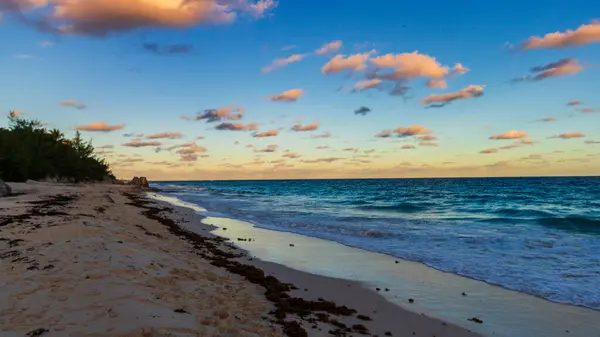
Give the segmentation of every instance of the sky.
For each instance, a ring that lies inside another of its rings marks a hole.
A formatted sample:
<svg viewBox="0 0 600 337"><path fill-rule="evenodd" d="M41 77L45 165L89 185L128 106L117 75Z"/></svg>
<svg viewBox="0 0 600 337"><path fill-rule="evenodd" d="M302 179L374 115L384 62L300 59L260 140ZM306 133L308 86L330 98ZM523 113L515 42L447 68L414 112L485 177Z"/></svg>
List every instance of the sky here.
<svg viewBox="0 0 600 337"><path fill-rule="evenodd" d="M149 180L185 180L530 176L600 174L600 94L600 12L596 1L545 1L543 7L534 2L508 0L500 2L464 0L458 4L446 1L186 0L0 0L0 112L15 111L25 118L41 120L47 128L57 128L71 138L77 129L94 144L98 156L106 159L117 177L147 176Z"/></svg>

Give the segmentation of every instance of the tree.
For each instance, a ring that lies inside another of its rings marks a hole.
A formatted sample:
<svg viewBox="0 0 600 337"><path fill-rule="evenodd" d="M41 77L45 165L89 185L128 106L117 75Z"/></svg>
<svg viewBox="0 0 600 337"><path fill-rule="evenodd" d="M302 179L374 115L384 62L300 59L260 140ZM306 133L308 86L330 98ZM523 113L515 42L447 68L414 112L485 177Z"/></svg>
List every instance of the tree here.
<svg viewBox="0 0 600 337"><path fill-rule="evenodd" d="M101 180L108 176L113 176L105 159L95 157L91 141L84 141L78 131L72 140L65 139L63 134L58 129L46 130L38 120L25 120L13 112L9 112L9 129L0 128L0 178L6 181L25 181L29 179L39 179L50 178L67 179L76 181L95 180Z"/></svg>

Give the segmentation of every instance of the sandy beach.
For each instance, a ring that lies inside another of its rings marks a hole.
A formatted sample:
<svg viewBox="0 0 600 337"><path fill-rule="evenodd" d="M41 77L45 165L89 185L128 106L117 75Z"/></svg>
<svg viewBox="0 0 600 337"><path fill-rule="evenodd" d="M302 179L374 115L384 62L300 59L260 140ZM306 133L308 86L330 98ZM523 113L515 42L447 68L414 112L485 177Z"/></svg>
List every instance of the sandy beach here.
<svg viewBox="0 0 600 337"><path fill-rule="evenodd" d="M145 194L126 186L106 185L66 185L39 183L10 184L16 195L0 199L0 336L308 336L474 336L478 334L439 320L405 310L357 283L314 275L253 259L246 252L223 239L209 233L212 227L201 223L202 218L189 210L146 199ZM202 226L203 236L184 229L190 224Z"/></svg>

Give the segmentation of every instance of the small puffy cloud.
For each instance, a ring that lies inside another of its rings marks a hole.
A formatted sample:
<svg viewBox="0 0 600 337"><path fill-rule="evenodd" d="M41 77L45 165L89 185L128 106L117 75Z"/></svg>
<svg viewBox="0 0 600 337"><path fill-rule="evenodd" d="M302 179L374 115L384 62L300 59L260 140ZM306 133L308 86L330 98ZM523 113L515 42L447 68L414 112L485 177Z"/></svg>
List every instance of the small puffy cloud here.
<svg viewBox="0 0 600 337"><path fill-rule="evenodd" d="M563 48L580 46L588 44L600 42L600 22L596 21L586 25L582 25L575 30L568 30L564 32L559 32L549 33L541 37L535 36L529 38L521 44L521 48L525 50L543 48Z"/></svg>
<svg viewBox="0 0 600 337"><path fill-rule="evenodd" d="M199 156L193 153L189 153L191 154L182 154L180 157L180 161L187 162L197 161L198 157Z"/></svg>
<svg viewBox="0 0 600 337"><path fill-rule="evenodd" d="M398 135L398 137L407 137L419 135L426 135L431 133L431 130L430 130L423 126L419 125L412 125L414 126L405 127L401 127L394 130L393 131L394 133Z"/></svg>
<svg viewBox="0 0 600 337"><path fill-rule="evenodd" d="M319 150L325 149L329 149L331 147L324 145L320 145L322 146L317 146L316 149Z"/></svg>
<svg viewBox="0 0 600 337"><path fill-rule="evenodd" d="M444 106L456 100L474 98L480 97L484 94L484 90L483 86L475 85L470 85L465 88L453 93L438 94L431 95L423 99L421 103L428 104L438 104Z"/></svg>
<svg viewBox="0 0 600 337"><path fill-rule="evenodd" d="M540 66L533 67L531 71L535 75L530 75L524 76L517 78L511 80L512 83L527 81L538 81L554 77L558 77L575 74L583 70L583 66L579 64L578 60L571 58L565 58L555 62Z"/></svg>
<svg viewBox="0 0 600 337"><path fill-rule="evenodd" d="M268 73L278 68L283 67L291 63L298 62L305 58L307 54L295 54L285 58L281 58L273 60L273 62L268 66L262 68L261 71L264 73Z"/></svg>
<svg viewBox="0 0 600 337"><path fill-rule="evenodd" d="M433 141L439 139L435 136L431 135L426 135L418 137L417 138L418 140L423 141Z"/></svg>
<svg viewBox="0 0 600 337"><path fill-rule="evenodd" d="M44 48L48 48L54 46L54 42L48 41L41 41L40 44L41 47Z"/></svg>
<svg viewBox="0 0 600 337"><path fill-rule="evenodd" d="M484 150L483 150L478 153L483 154L490 154L497 153L498 151L498 149L494 148L489 148Z"/></svg>
<svg viewBox="0 0 600 337"><path fill-rule="evenodd" d="M366 62L369 58L369 57L376 52L373 50L366 53L362 53L350 55L346 57L345 55L337 55L324 65L322 69L322 74L329 74L340 73L344 71L351 71L351 72L364 70L366 66Z"/></svg>
<svg viewBox="0 0 600 337"><path fill-rule="evenodd" d="M190 147L194 147L196 145L193 143L185 143L183 144L175 145L167 147L166 149L167 151L171 151L175 149L182 148Z"/></svg>
<svg viewBox="0 0 600 337"><path fill-rule="evenodd" d="M148 43L144 43L142 47L144 50L160 55L168 55L185 54L190 53L193 49L193 45L183 44L176 44L168 45L170 44Z"/></svg>
<svg viewBox="0 0 600 337"><path fill-rule="evenodd" d="M320 134L315 135L311 135L312 140L313 139L330 138L332 137L332 135L331 133L326 131Z"/></svg>
<svg viewBox="0 0 600 337"><path fill-rule="evenodd" d="M376 138L386 138L391 137L392 133L392 130L383 130L375 135Z"/></svg>
<svg viewBox="0 0 600 337"><path fill-rule="evenodd" d="M527 145L531 145L535 143L536 142L531 139L522 139L517 142L519 144Z"/></svg>
<svg viewBox="0 0 600 337"><path fill-rule="evenodd" d="M278 146L276 145L268 145L263 149L259 150L255 150L255 152L259 152L268 153L276 152L278 148Z"/></svg>
<svg viewBox="0 0 600 337"><path fill-rule="evenodd" d="M433 57L415 51L411 53L393 54L386 54L369 60L381 69L390 68L394 71L389 74L382 75L383 78L397 80L411 80L418 77L422 77L436 80L442 80L446 77L452 74L457 74L462 75L469 71L462 64L458 64L452 69L447 66L443 66ZM445 82L433 82L431 87L445 87Z"/></svg>
<svg viewBox="0 0 600 337"><path fill-rule="evenodd" d="M151 147L160 146L163 144L157 141L142 142L140 141L133 141L131 142L123 143L122 146L139 148L140 147Z"/></svg>
<svg viewBox="0 0 600 337"><path fill-rule="evenodd" d="M84 104L76 100L67 100L60 102L59 105L65 107L72 107L79 110L85 109L87 106Z"/></svg>
<svg viewBox="0 0 600 337"><path fill-rule="evenodd" d="M305 92L301 89L292 89L280 94L271 96L267 100L273 101L277 101L296 102L304 93Z"/></svg>
<svg viewBox="0 0 600 337"><path fill-rule="evenodd" d="M332 163L332 162L341 160L344 158L333 157L330 157L326 158L321 158L313 160L302 160L302 163L312 164L313 163Z"/></svg>
<svg viewBox="0 0 600 337"><path fill-rule="evenodd" d="M125 124L111 125L108 124L104 122L95 122L87 125L83 125L77 126L74 128L79 131L101 132L109 132L123 129L125 126Z"/></svg>
<svg viewBox="0 0 600 337"><path fill-rule="evenodd" d="M434 147L438 147L438 143L429 141L421 141L420 143L419 141L419 146Z"/></svg>
<svg viewBox="0 0 600 337"><path fill-rule="evenodd" d="M190 146L192 147L187 147L177 151L178 154L185 155L193 154L198 153L203 153L207 151L207 149L203 147L199 146Z"/></svg>
<svg viewBox="0 0 600 337"><path fill-rule="evenodd" d="M549 137L550 138L568 139L579 138L584 138L585 136L584 134L577 132L566 132L568 133L564 133L557 135Z"/></svg>
<svg viewBox="0 0 600 337"><path fill-rule="evenodd" d="M350 152L356 152L359 150L355 148L345 148L341 151Z"/></svg>
<svg viewBox="0 0 600 337"><path fill-rule="evenodd" d="M591 113L600 112L600 109L593 108L589 107L584 108L578 109L580 112L587 113Z"/></svg>
<svg viewBox="0 0 600 337"><path fill-rule="evenodd" d="M318 123L314 122L306 125L298 124L294 125L291 129L293 131L313 131L318 129L319 125Z"/></svg>
<svg viewBox="0 0 600 337"><path fill-rule="evenodd" d="M548 116L550 117L541 118L533 121L534 122L552 122L556 121L556 118L552 116Z"/></svg>
<svg viewBox="0 0 600 337"><path fill-rule="evenodd" d="M400 148L406 150L412 149L416 149L417 148L413 145L407 144L408 145L404 145Z"/></svg>
<svg viewBox="0 0 600 337"><path fill-rule="evenodd" d="M577 100L572 100L567 103L567 106L572 106L581 105L582 103L581 101Z"/></svg>
<svg viewBox="0 0 600 337"><path fill-rule="evenodd" d="M360 114L364 116L365 115L370 112L371 112L371 109L365 106L363 106L354 111L355 114Z"/></svg>
<svg viewBox="0 0 600 337"><path fill-rule="evenodd" d="M426 84L428 88L432 88L445 89L447 88L447 84L445 80L441 79L429 79Z"/></svg>
<svg viewBox="0 0 600 337"><path fill-rule="evenodd" d="M179 139L183 137L183 135L179 132L162 132L164 133L153 134L146 137L148 139Z"/></svg>
<svg viewBox="0 0 600 337"><path fill-rule="evenodd" d="M315 51L315 54L323 55L326 54L336 52L341 48L343 44L342 41L337 40L331 42L324 45L320 48Z"/></svg>
<svg viewBox="0 0 600 337"><path fill-rule="evenodd" d="M124 136L122 137L129 137L140 138L144 136L144 134L137 134L131 133L127 133L122 135Z"/></svg>
<svg viewBox="0 0 600 337"><path fill-rule="evenodd" d="M287 153L282 156L283 157L293 159L300 158L301 156L299 154L295 153Z"/></svg>
<svg viewBox="0 0 600 337"><path fill-rule="evenodd" d="M515 130L511 130L511 131L500 134L496 134L489 137L489 139L496 140L505 140L518 139L525 138L529 135L525 132Z"/></svg>
<svg viewBox="0 0 600 337"><path fill-rule="evenodd" d="M43 12L49 14L32 19L35 23L36 27L57 33L86 35L91 36L104 37L112 33L122 33L145 28L188 28L204 23L228 23L234 21L242 14L256 18L262 17L277 6L277 2L273 0L204 0L200 1L194 0L177 1L169 0L74 0L64 1L28 0L1 0L0 9L12 12L20 12L22 16L26 11L38 8L44 8Z"/></svg>
<svg viewBox="0 0 600 337"><path fill-rule="evenodd" d="M278 134L278 130L271 130L260 133L255 133L253 136L257 138L272 137L277 136Z"/></svg>
<svg viewBox="0 0 600 337"><path fill-rule="evenodd" d="M215 126L215 129L219 130L238 131L254 131L258 129L258 124L254 123L242 124L244 123L233 123L225 122Z"/></svg>
<svg viewBox="0 0 600 337"><path fill-rule="evenodd" d="M245 109L242 107L229 106L231 107L225 107L213 109L208 109L201 113L198 113L195 119L196 121L201 120L205 120L209 123L221 121L226 120L238 120L242 119Z"/></svg>
<svg viewBox="0 0 600 337"><path fill-rule="evenodd" d="M370 89L380 88L383 80L376 78L372 79L368 79L360 81L355 84L352 89L353 92L364 91Z"/></svg>

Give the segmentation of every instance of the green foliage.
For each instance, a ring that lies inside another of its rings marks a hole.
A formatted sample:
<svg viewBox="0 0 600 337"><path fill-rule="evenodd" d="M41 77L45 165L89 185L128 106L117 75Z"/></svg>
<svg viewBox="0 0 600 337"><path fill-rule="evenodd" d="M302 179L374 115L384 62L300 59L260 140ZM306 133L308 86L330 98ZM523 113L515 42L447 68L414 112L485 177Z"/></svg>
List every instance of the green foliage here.
<svg viewBox="0 0 600 337"><path fill-rule="evenodd" d="M24 182L29 179L36 180L48 178L54 178L70 180L77 182L86 181L98 181L108 177L114 178L109 169L109 165L104 159L96 157L93 153L94 149L91 143L83 140L77 131L75 138L71 140L65 138L59 130L55 129L47 131L38 120L26 120L17 116L12 111L9 115L9 128L0 128L0 178L6 181Z"/></svg>

